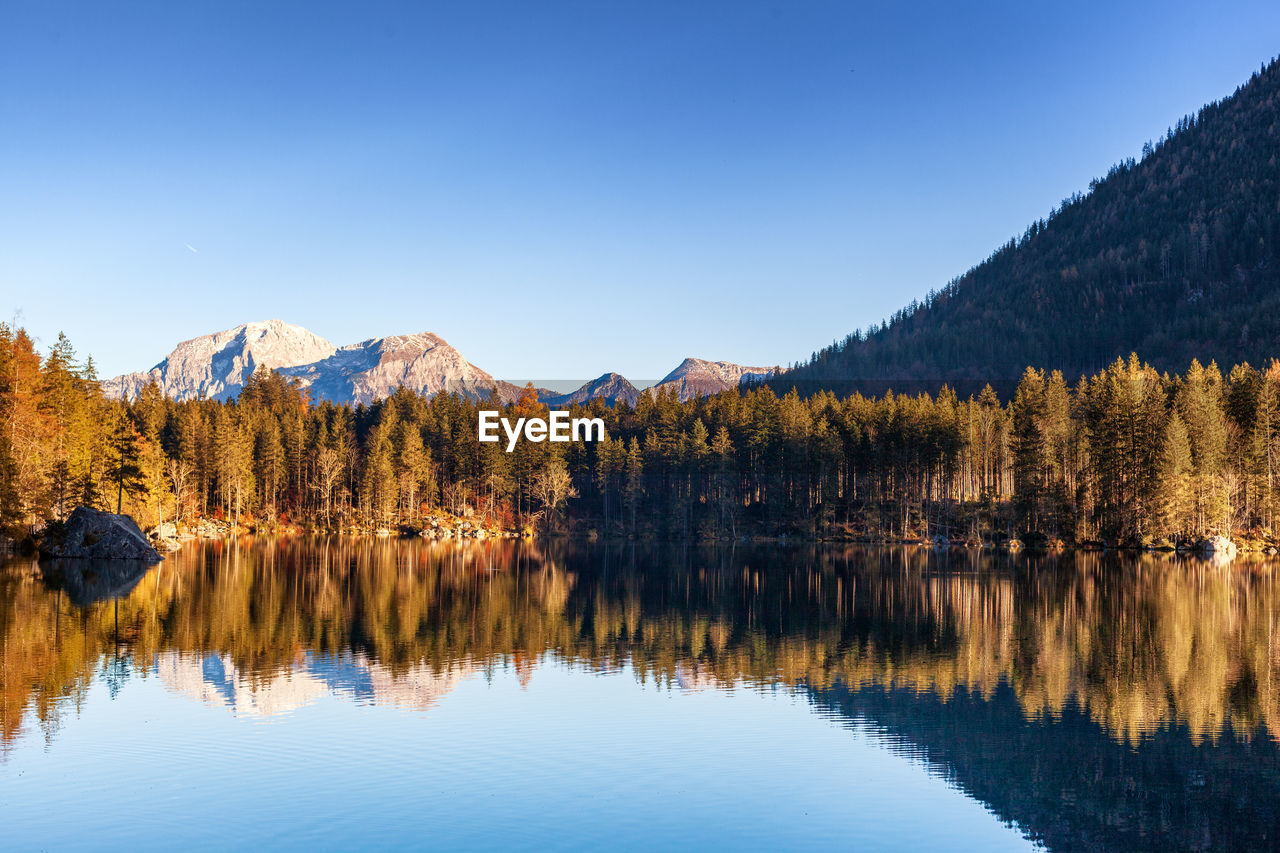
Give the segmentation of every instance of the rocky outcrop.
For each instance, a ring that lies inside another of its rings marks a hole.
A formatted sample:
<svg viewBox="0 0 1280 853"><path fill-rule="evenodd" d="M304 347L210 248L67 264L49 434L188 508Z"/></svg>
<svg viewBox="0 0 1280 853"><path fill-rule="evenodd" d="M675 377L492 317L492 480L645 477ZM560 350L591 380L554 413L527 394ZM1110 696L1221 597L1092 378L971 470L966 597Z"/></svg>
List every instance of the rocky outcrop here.
<svg viewBox="0 0 1280 853"><path fill-rule="evenodd" d="M40 545L40 551L44 555L56 558L158 561L162 559L132 518L123 514L114 514L81 506L76 508L64 524L59 526L51 525Z"/></svg>
<svg viewBox="0 0 1280 853"><path fill-rule="evenodd" d="M165 522L146 532L156 550L163 552L170 552L180 550L182 546L177 525L171 522Z"/></svg>
<svg viewBox="0 0 1280 853"><path fill-rule="evenodd" d="M153 380L164 395L179 401L202 398L224 400L237 396L247 379L260 367L277 369L314 363L336 352L335 345L304 328L277 320L239 325L231 329L192 339L179 344L167 357L149 371L127 374L103 382L103 389L108 397L133 399Z"/></svg>
<svg viewBox="0 0 1280 853"><path fill-rule="evenodd" d="M1235 543L1226 537L1219 535L1214 535L1203 540L1198 544L1197 551L1216 560L1221 559L1233 559L1237 554L1237 547Z"/></svg>

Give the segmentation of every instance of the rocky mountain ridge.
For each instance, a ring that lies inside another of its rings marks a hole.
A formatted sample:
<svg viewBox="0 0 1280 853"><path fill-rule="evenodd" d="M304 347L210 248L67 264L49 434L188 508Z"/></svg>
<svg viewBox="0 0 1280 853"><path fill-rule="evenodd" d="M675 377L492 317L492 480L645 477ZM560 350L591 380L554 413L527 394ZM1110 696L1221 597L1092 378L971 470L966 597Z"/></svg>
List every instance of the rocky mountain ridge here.
<svg viewBox="0 0 1280 853"><path fill-rule="evenodd" d="M500 385L492 376L469 362L442 338L430 332L375 338L340 348L328 358L309 364L281 368L278 373L298 379L310 391L314 400L326 399L336 402L368 403L387 396L402 386L430 396L443 391L460 393L465 396L487 396Z"/></svg>
<svg viewBox="0 0 1280 853"><path fill-rule="evenodd" d="M259 367L277 369L313 363L333 355L338 349L335 345L304 328L277 320L242 324L234 328L180 342L168 356L148 371L125 374L103 382L103 390L109 397L134 399L153 380L166 396L179 400L202 398L225 400L236 396L246 380Z"/></svg>
<svg viewBox="0 0 1280 853"><path fill-rule="evenodd" d="M249 323L183 342L149 371L126 374L102 382L108 397L133 399L153 381L164 395L180 401L203 398L222 400L234 398L255 370L264 366L301 383L315 401L361 404L387 397L401 387L429 396L442 392L456 392L472 398L485 398L496 392L502 401L517 399L522 389L479 368L438 335L428 332L381 337L339 347L302 327L276 320ZM752 380L772 377L775 369L742 366L728 362L688 358L647 392L674 389L681 400L718 393ZM566 394L538 388L539 400L550 405L564 406L601 399L608 403L623 402L634 406L643 392L618 373L607 373Z"/></svg>

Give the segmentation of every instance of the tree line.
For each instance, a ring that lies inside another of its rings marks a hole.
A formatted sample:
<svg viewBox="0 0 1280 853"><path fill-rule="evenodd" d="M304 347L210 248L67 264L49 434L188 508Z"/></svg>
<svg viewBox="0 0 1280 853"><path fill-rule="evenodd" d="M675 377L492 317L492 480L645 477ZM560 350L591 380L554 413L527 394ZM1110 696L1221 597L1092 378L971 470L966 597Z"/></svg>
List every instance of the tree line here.
<svg viewBox="0 0 1280 853"><path fill-rule="evenodd" d="M945 386L937 395L781 394L763 386L680 402L674 393L643 394L635 406L592 401L571 413L605 420L606 440L565 444L520 442L511 454L500 444L477 442L478 410L495 408L511 419L546 414L531 388L510 404L443 393L427 398L404 389L370 405L313 404L298 384L264 369L250 377L236 400L175 402L152 385L131 402L104 398L91 359L81 363L64 335L42 356L25 330L0 326L0 522L12 537L35 534L47 521L62 521L80 504L132 514L144 526L209 518L264 531L289 526L326 530L416 527L432 512L475 517L510 528L636 537L721 538L755 534L857 538L1055 539L1133 545L1192 540L1210 534L1271 536L1277 517L1280 436L1280 363L1261 370L1242 363L1223 375L1215 364L1192 363L1180 376L1160 373L1134 355L1070 386L1061 373L1028 368L1007 402L989 387L963 399Z"/></svg>

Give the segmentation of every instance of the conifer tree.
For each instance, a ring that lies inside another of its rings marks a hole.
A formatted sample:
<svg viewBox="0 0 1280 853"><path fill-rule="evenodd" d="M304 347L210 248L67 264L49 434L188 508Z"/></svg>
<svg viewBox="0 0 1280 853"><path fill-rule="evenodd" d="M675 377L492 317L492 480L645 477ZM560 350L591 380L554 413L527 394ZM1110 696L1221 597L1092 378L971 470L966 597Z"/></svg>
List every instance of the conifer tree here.
<svg viewBox="0 0 1280 853"><path fill-rule="evenodd" d="M1194 359L1183 379L1177 395L1178 410L1186 424L1192 453L1197 510L1196 529L1200 533L1222 524L1231 510L1226 478L1226 456L1228 444L1227 420L1222 403L1222 378L1215 363L1204 368Z"/></svg>
<svg viewBox="0 0 1280 853"><path fill-rule="evenodd" d="M1018 386L1011 407L1011 447L1013 467L1013 483L1018 526L1027 531L1038 531L1042 506L1047 489L1047 445L1044 424L1047 407L1045 396L1045 380L1042 372L1028 368Z"/></svg>
<svg viewBox="0 0 1280 853"><path fill-rule="evenodd" d="M608 532L612 526L612 512L614 505L614 499L619 490L619 477L626 465L626 452L622 443L607 435L598 445L594 475L596 484L601 494L604 529Z"/></svg>
<svg viewBox="0 0 1280 853"><path fill-rule="evenodd" d="M711 445L711 452L714 462L714 500L719 512L720 532L736 536L736 507L733 470L734 447L729 433L726 427L722 425L717 430Z"/></svg>
<svg viewBox="0 0 1280 853"><path fill-rule="evenodd" d="M398 444L397 471L400 505L409 523L415 523L419 514L419 505L430 500L430 496L434 489L430 458L424 446L421 433L416 425L406 420L401 423Z"/></svg>
<svg viewBox="0 0 1280 853"><path fill-rule="evenodd" d="M625 502L628 514L629 532L634 535L637 531L637 516L641 497L643 469L644 462L638 440L633 436L628 444L625 466Z"/></svg>
<svg viewBox="0 0 1280 853"><path fill-rule="evenodd" d="M133 422L126 409L122 405L113 407L109 448L110 454L110 480L115 485L116 497L116 513L123 513L123 501L126 493L133 495L145 489L144 473L138 464L139 448L139 436Z"/></svg>
<svg viewBox="0 0 1280 853"><path fill-rule="evenodd" d="M1162 448L1160 464L1160 490L1161 521L1163 529L1176 536L1187 533L1192 529L1196 507L1193 459L1188 431L1180 414L1176 410L1170 418Z"/></svg>

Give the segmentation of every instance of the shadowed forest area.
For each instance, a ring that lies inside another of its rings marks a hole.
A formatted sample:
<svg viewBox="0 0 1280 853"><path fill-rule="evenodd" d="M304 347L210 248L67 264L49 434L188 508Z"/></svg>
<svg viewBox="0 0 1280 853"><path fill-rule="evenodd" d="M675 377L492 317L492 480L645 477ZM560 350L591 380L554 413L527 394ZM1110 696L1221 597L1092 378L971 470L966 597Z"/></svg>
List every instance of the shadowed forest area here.
<svg viewBox="0 0 1280 853"><path fill-rule="evenodd" d="M1259 68L1235 93L1179 120L1163 137L1145 145L1140 158L1128 158L991 254L988 259L882 322L820 350L782 380L804 390L819 387L864 392L936 390L945 382L967 396L989 383L1007 395L1027 364L1061 369L1069 378L1101 371L1115 358L1137 350L1160 371L1182 371L1194 359L1226 365L1270 359L1280 330L1280 158L1280 60Z"/></svg>

